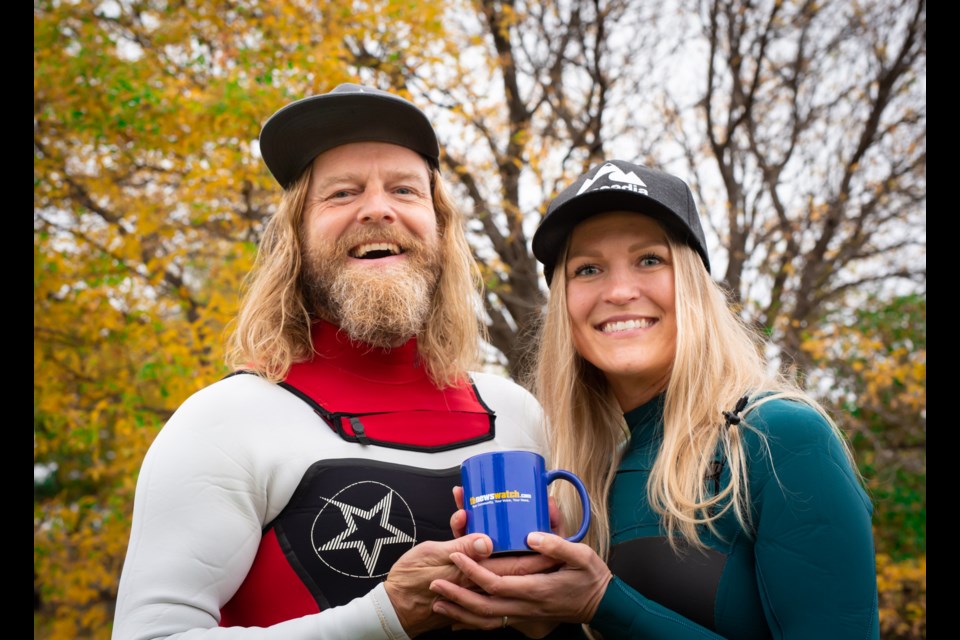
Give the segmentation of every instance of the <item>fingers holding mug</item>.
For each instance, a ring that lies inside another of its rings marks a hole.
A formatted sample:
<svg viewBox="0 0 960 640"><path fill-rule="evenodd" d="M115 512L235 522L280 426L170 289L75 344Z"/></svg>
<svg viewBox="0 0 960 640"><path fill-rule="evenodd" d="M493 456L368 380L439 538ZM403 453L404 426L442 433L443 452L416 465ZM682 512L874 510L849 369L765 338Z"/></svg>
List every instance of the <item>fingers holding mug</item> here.
<svg viewBox="0 0 960 640"><path fill-rule="evenodd" d="M509 601L465 588L445 580L436 580L430 586L430 590L441 596L433 603L433 612L443 615L455 621L454 630L467 629L495 630L509 625L509 616L499 612L512 605Z"/></svg>
<svg viewBox="0 0 960 640"><path fill-rule="evenodd" d="M468 630L480 630L491 631L509 626L509 616L483 616L475 613L449 600L438 599L433 605L433 611L454 621L452 627L453 631Z"/></svg>
<svg viewBox="0 0 960 640"><path fill-rule="evenodd" d="M544 638L560 623L556 620L541 617L533 603L505 597L497 597L467 589L444 580L435 580L430 587L431 591L442 596L433 603L433 611L454 621L453 631L468 629L493 630L512 626L529 638Z"/></svg>
<svg viewBox="0 0 960 640"><path fill-rule="evenodd" d="M453 537L458 538L467 534L467 514L463 507L463 489L460 485L453 488L453 496L458 509L452 515L450 519L450 526Z"/></svg>
<svg viewBox="0 0 960 640"><path fill-rule="evenodd" d="M559 508L555 497L551 495L548 499L549 503L548 507L549 511L549 517L551 532L557 535L565 536L564 518L562 513Z"/></svg>

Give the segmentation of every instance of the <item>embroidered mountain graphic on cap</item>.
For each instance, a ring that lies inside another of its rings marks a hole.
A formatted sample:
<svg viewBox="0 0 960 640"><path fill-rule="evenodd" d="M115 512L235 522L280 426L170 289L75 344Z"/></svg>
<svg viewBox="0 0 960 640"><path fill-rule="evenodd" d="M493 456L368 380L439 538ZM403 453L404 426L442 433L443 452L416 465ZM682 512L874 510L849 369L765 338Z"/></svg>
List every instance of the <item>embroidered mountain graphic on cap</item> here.
<svg viewBox="0 0 960 640"><path fill-rule="evenodd" d="M633 191L638 193L647 194L647 185L632 171L626 174L618 167L611 163L606 163L599 169L591 179L587 179L575 195L580 195L588 191L607 189L620 189Z"/></svg>

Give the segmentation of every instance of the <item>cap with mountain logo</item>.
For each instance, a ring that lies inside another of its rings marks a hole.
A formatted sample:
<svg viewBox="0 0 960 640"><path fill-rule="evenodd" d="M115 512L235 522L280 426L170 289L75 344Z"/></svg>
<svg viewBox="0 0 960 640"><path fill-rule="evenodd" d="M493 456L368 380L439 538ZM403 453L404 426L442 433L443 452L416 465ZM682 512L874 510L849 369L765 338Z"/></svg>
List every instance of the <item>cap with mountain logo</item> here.
<svg viewBox="0 0 960 640"><path fill-rule="evenodd" d="M704 234L691 190L683 180L670 174L621 160L608 160L587 171L561 192L549 205L545 216L534 234L532 246L534 255L544 266L544 274L548 284L551 282L557 259L574 227L579 223L596 214L615 211L631 211L649 215L677 233L698 252L708 272L710 267Z"/></svg>

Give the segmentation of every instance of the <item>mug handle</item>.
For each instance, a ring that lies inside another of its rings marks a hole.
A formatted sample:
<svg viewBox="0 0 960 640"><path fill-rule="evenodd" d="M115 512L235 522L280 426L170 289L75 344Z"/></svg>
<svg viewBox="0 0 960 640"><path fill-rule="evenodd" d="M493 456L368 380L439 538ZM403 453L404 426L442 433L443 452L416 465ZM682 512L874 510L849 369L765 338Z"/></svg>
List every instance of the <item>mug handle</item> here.
<svg viewBox="0 0 960 640"><path fill-rule="evenodd" d="M548 471L546 475L546 481L548 485L557 479L565 479L572 483L576 488L580 498L583 516L582 524L579 530L572 536L564 539L571 542L579 542L586 534L591 521L590 501L586 489L579 477L569 471L562 470L556 470Z"/></svg>

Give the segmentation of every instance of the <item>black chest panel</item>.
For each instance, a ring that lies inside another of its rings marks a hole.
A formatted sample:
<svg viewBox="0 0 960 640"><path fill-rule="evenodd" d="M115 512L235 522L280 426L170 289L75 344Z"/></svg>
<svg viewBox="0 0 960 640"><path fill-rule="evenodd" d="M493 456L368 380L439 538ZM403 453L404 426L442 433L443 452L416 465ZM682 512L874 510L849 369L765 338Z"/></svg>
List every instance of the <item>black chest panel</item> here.
<svg viewBox="0 0 960 640"><path fill-rule="evenodd" d="M689 550L679 555L672 550L666 537L659 536L632 539L612 547L608 564L612 572L630 586L647 597L711 630L716 630L715 617L715 607L717 592L728 555L708 548L705 553L695 550Z"/></svg>
<svg viewBox="0 0 960 640"><path fill-rule="evenodd" d="M295 569L323 609L344 604L370 591L377 581L383 580L396 560L418 542L450 539L449 518L456 508L451 488L460 483L459 467L442 470L432 470L360 459L343 459L317 462L309 468L287 506L267 528L275 529L281 547Z"/></svg>

